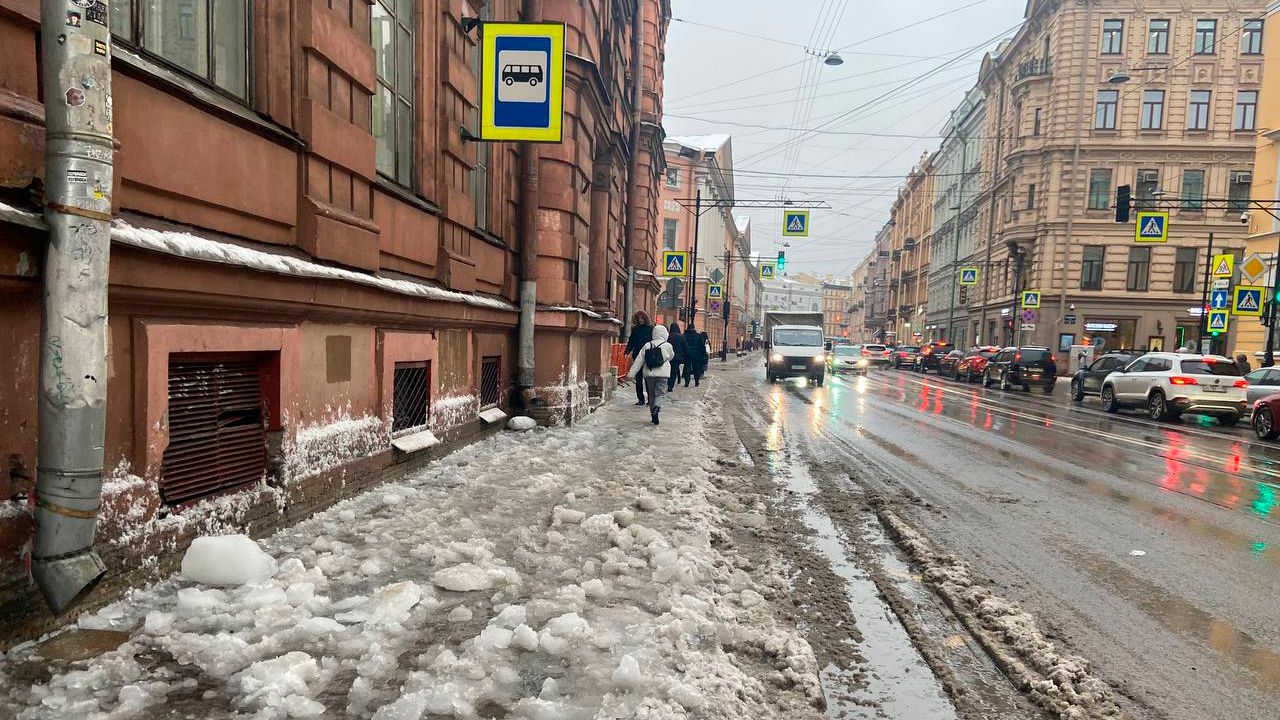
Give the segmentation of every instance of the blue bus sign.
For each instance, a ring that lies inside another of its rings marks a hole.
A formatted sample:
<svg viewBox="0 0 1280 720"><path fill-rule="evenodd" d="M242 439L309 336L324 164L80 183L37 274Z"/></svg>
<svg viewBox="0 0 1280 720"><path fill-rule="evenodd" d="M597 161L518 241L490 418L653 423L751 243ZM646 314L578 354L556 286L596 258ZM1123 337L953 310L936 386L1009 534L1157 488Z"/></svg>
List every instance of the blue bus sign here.
<svg viewBox="0 0 1280 720"><path fill-rule="evenodd" d="M564 48L565 26L560 23L509 23L487 22L481 25L483 56L480 101L480 139L492 141L562 142L562 127L565 53Z"/></svg>

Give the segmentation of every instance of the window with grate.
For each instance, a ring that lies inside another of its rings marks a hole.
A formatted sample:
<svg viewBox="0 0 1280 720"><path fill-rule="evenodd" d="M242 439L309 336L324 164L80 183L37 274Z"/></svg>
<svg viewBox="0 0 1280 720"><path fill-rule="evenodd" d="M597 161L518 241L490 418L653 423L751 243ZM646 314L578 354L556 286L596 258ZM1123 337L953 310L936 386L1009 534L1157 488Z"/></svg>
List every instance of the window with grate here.
<svg viewBox="0 0 1280 720"><path fill-rule="evenodd" d="M218 359L170 357L168 377L168 421L169 441L162 458L161 497L166 504L179 505L254 485L264 477L266 466L266 431L267 411L258 357L241 355Z"/></svg>
<svg viewBox="0 0 1280 720"><path fill-rule="evenodd" d="M480 389L480 408L485 409L499 405L501 396L501 356L487 356L482 358Z"/></svg>
<svg viewBox="0 0 1280 720"><path fill-rule="evenodd" d="M428 411L430 403L430 361L422 362L397 362L394 367L393 384L392 435L406 433L426 426L428 421Z"/></svg>

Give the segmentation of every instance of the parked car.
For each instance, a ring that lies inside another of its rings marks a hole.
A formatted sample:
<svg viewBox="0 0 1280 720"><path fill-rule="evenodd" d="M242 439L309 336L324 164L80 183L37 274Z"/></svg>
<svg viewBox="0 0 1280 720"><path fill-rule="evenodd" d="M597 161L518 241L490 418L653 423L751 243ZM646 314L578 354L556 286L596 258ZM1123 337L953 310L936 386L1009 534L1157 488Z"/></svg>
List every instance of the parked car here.
<svg viewBox="0 0 1280 720"><path fill-rule="evenodd" d="M926 373L930 370L938 370L940 360L954 348L950 342L942 341L929 342L921 347L914 359L913 369L917 372Z"/></svg>
<svg viewBox="0 0 1280 720"><path fill-rule="evenodd" d="M870 360L865 357L862 346L836 345L828 357L829 370L834 374L849 373L866 375L870 367Z"/></svg>
<svg viewBox="0 0 1280 720"><path fill-rule="evenodd" d="M1257 401L1274 394L1280 393L1280 368L1272 367L1255 370L1244 375L1244 379L1250 384L1247 390L1247 400L1249 407L1253 408Z"/></svg>
<svg viewBox="0 0 1280 720"><path fill-rule="evenodd" d="M1005 347L988 362L984 372L983 383L986 388L998 383L1002 390L1008 390L1016 385L1028 392L1033 384L1041 387L1046 395L1052 394L1056 381L1057 366L1055 357L1048 348L1040 346Z"/></svg>
<svg viewBox="0 0 1280 720"><path fill-rule="evenodd" d="M860 346L860 354L867 359L872 366L886 366L891 362L893 353L887 346L880 344L868 343Z"/></svg>
<svg viewBox="0 0 1280 720"><path fill-rule="evenodd" d="M1263 440L1273 440L1280 436L1280 392L1274 392L1259 399L1252 404L1251 424L1257 437Z"/></svg>
<svg viewBox="0 0 1280 720"><path fill-rule="evenodd" d="M959 350L952 350L938 359L938 375L945 377L958 378L956 369L960 361L965 357L965 353Z"/></svg>
<svg viewBox="0 0 1280 720"><path fill-rule="evenodd" d="M1102 384L1101 397L1104 411L1115 412L1124 407L1143 407L1152 420L1175 419L1182 414L1189 413L1215 417L1225 426L1234 426L1248 410L1247 397L1248 381L1244 379L1233 360L1220 356L1161 352L1145 354L1127 366L1108 375Z"/></svg>
<svg viewBox="0 0 1280 720"><path fill-rule="evenodd" d="M910 368L914 366L915 360L921 349L920 346L910 345L899 346L893 351L892 358L892 366L896 369L900 369L904 366Z"/></svg>
<svg viewBox="0 0 1280 720"><path fill-rule="evenodd" d="M1072 377L1071 384L1071 400L1078 402L1083 401L1086 396L1100 394L1103 382L1108 375L1118 369L1127 366L1140 356L1140 353L1127 351L1118 351L1107 353L1094 360L1089 366L1078 369Z"/></svg>
<svg viewBox="0 0 1280 720"><path fill-rule="evenodd" d="M987 346L972 350L962 358L956 367L956 379L963 378L969 382L975 382L983 378L987 363L1000 352L1001 348L993 346Z"/></svg>

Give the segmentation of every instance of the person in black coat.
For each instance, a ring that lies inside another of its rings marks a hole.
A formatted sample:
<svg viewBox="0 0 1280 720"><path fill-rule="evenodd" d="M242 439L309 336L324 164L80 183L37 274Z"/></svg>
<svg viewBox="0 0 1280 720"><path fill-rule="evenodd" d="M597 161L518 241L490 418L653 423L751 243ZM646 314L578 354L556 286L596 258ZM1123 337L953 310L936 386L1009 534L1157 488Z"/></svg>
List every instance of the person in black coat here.
<svg viewBox="0 0 1280 720"><path fill-rule="evenodd" d="M692 325L685 330L684 336L687 352L687 359L683 376L685 387L689 386L690 380L694 381L695 385L700 385L700 380L705 370L708 360L706 348L706 335L696 330Z"/></svg>
<svg viewBox="0 0 1280 720"><path fill-rule="evenodd" d="M634 361L643 347L651 341L654 327L650 318L642 309L633 315L631 331L626 348L626 354ZM638 372L634 383L638 400L636 406L642 406L646 405L644 385L643 379Z"/></svg>
<svg viewBox="0 0 1280 720"><path fill-rule="evenodd" d="M674 347L675 355L671 362L671 372L669 376L667 390L669 394L673 390L681 374L681 368L687 364L688 351L685 339L677 323L673 321L669 327L669 337L668 342Z"/></svg>

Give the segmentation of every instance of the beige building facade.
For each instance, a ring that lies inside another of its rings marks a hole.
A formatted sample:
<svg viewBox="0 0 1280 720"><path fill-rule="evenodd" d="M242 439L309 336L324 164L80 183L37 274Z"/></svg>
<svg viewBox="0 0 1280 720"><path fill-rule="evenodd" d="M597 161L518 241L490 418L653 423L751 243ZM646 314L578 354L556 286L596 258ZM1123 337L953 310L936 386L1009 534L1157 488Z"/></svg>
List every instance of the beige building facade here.
<svg viewBox="0 0 1280 720"><path fill-rule="evenodd" d="M902 344L912 344L924 339L928 298L930 256L928 240L932 234L934 171L934 157L926 153L908 176L891 211L888 280L889 294L886 339Z"/></svg>

